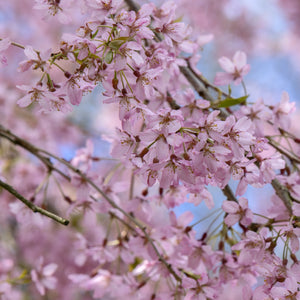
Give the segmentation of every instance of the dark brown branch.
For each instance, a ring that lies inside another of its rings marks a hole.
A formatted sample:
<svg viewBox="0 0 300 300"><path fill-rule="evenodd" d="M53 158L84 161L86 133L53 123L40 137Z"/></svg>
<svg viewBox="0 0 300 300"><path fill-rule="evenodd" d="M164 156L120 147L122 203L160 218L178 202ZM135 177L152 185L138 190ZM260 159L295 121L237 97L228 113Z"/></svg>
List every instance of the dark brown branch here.
<svg viewBox="0 0 300 300"><path fill-rule="evenodd" d="M228 184L227 184L224 189L222 189L223 194L226 196L228 201L233 201L238 202L233 192Z"/></svg>
<svg viewBox="0 0 300 300"><path fill-rule="evenodd" d="M130 10L132 10L136 12L138 12L140 8L139 3L138 5L135 1L129 0L125 0L126 3Z"/></svg>
<svg viewBox="0 0 300 300"><path fill-rule="evenodd" d="M21 201L34 212L36 213L37 212L50 218L61 224L66 225L68 225L70 221L61 217L42 208L35 205L20 194L11 186L1 180L0 181L0 186L4 189L6 190L14 196Z"/></svg>

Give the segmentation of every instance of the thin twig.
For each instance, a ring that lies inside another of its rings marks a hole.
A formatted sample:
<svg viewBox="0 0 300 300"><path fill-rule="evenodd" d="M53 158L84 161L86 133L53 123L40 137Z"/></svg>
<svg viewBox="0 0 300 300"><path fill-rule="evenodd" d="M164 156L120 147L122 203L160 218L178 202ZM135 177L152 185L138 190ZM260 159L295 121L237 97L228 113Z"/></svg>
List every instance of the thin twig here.
<svg viewBox="0 0 300 300"><path fill-rule="evenodd" d="M1 125L0 126L0 135L6 138L13 143L18 145L22 147L43 161L46 165L50 167L54 170L65 175L68 179L69 177L56 168L54 168L50 160L51 157L64 165L78 175L101 195L112 207L119 211L136 225L143 233L146 239L151 245L155 252L158 257L159 261L163 263L176 280L181 283L181 279L178 274L174 271L172 267L163 257L158 250L154 242L148 233L147 228L134 217L125 211L114 202L111 198L107 196L105 192L100 188L86 175L67 161L45 150L36 147L30 143L20 138L13 134L8 130ZM48 157L41 155L41 153L48 156Z"/></svg>
<svg viewBox="0 0 300 300"><path fill-rule="evenodd" d="M296 162L296 163L300 164L300 157L286 149L277 142L272 139L271 137L267 136L266 137L268 140L270 145L274 148L279 152L284 155L292 161Z"/></svg>
<svg viewBox="0 0 300 300"><path fill-rule="evenodd" d="M60 170L56 168L50 160L50 159L44 156L39 153L39 149L25 140L15 135L1 125L0 126L0 137L1 135L4 139L5 138L14 144L20 146L36 156L39 159L43 162L50 172L53 170L60 174L62 176L69 181L70 181L70 177L65 174Z"/></svg>
<svg viewBox="0 0 300 300"><path fill-rule="evenodd" d="M35 205L20 194L11 186L1 180L0 181L0 186L6 190L14 196L20 200L35 213L37 212L50 218L61 224L66 225L68 225L70 221L61 217L42 208Z"/></svg>

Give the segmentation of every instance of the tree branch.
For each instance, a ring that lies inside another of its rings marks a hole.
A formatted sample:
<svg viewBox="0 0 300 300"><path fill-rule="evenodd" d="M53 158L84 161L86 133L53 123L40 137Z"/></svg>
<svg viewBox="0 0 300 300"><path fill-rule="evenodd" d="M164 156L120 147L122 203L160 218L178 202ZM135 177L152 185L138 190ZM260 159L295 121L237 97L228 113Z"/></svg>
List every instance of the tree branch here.
<svg viewBox="0 0 300 300"><path fill-rule="evenodd" d="M54 167L50 160L51 157L64 165L78 175L93 188L114 208L119 211L125 216L142 231L146 239L151 245L155 252L158 257L158 260L165 265L165 266L177 281L181 283L182 280L172 267L163 257L158 250L153 240L147 232L147 228L134 217L125 211L114 202L111 198L106 195L104 191L97 186L87 175L83 173L66 160L59 157L45 150L36 147L30 143L20 138L13 134L8 130L1 125L0 126L0 135L7 139L11 142L22 147L37 157L49 167L60 174L62 174L69 180L71 179L58 169ZM35 212L39 212L52 218L56 220L58 218L67 222L66 226L69 222L55 215L36 206L32 203L19 194L11 187L10 187L9 191L13 191L13 194L23 202L30 208ZM49 156L45 157L44 155Z"/></svg>
<svg viewBox="0 0 300 300"><path fill-rule="evenodd" d="M293 213L292 209L292 205L293 201L287 189L280 183L278 179L274 179L271 183L275 191L277 196L281 199L288 210L290 215L294 214Z"/></svg>
<svg viewBox="0 0 300 300"><path fill-rule="evenodd" d="M20 194L11 186L1 180L0 181L0 186L4 189L6 190L18 199L20 200L35 213L37 212L50 218L61 224L66 225L68 225L70 221L61 217L42 208L35 205Z"/></svg>
<svg viewBox="0 0 300 300"><path fill-rule="evenodd" d="M39 149L25 140L15 135L5 128L0 124L0 136L7 139L8 140L12 143L20 146L36 156L48 169L50 171L54 170L62 176L70 182L70 178L60 170L53 166L53 165L49 158L48 158L44 156L39 153Z"/></svg>
<svg viewBox="0 0 300 300"><path fill-rule="evenodd" d="M209 86L212 88L217 89L213 85L209 84L196 74L189 65L186 67L181 66L180 69L181 72L197 92L200 96L212 103L216 102L214 98L210 94L205 86ZM287 190L282 186L278 180L273 180L272 185L275 190L276 194L280 197L290 213L292 213L291 203L292 200ZM126 3L131 10L138 11L140 7L132 0L125 0ZM227 185L222 191L225 196L229 199L237 199L232 197L233 193L229 191L230 187ZM222 118L226 118L229 114L225 109L220 109L221 112L220 115ZM226 94L222 92L223 95L230 96ZM158 38L160 41L161 39L159 36Z"/></svg>
<svg viewBox="0 0 300 300"><path fill-rule="evenodd" d="M291 152L287 149L282 146L277 142L272 139L272 137L268 136L265 137L268 139L269 144L279 152L287 157L290 161L294 161L295 163L300 164L300 157L295 154Z"/></svg>
<svg viewBox="0 0 300 300"><path fill-rule="evenodd" d="M233 201L238 202L232 190L228 184L227 184L224 189L222 189L223 194L226 196L228 201Z"/></svg>

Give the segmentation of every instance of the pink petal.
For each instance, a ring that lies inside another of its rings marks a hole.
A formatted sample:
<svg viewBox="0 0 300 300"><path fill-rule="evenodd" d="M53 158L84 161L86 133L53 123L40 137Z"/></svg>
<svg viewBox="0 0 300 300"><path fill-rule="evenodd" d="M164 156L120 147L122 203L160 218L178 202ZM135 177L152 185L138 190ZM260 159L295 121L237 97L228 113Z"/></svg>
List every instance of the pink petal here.
<svg viewBox="0 0 300 300"><path fill-rule="evenodd" d="M54 263L53 263L46 265L43 269L43 275L46 276L51 276L56 270L58 266L58 265Z"/></svg>
<svg viewBox="0 0 300 300"><path fill-rule="evenodd" d="M229 214L224 220L225 224L230 227L237 223L239 221L240 217L238 214Z"/></svg>
<svg viewBox="0 0 300 300"><path fill-rule="evenodd" d="M32 102L32 99L30 94L28 94L18 100L17 103L20 107L25 107L29 106Z"/></svg>
<svg viewBox="0 0 300 300"><path fill-rule="evenodd" d="M233 60L234 65L236 66L238 70L242 69L245 66L247 62L247 57L245 53L241 51L237 51L234 55Z"/></svg>
<svg viewBox="0 0 300 300"><path fill-rule="evenodd" d="M222 205L222 208L225 212L230 213L235 213L239 211L239 206L236 202L232 201L224 201Z"/></svg>
<svg viewBox="0 0 300 300"><path fill-rule="evenodd" d="M38 56L37 54L31 46L26 46L24 52L28 59L35 60L39 60Z"/></svg>
<svg viewBox="0 0 300 300"><path fill-rule="evenodd" d="M75 105L79 105L82 99L82 90L80 89L75 85L73 87L69 86L67 90L68 96L71 103L71 104Z"/></svg>
<svg viewBox="0 0 300 300"><path fill-rule="evenodd" d="M218 61L220 66L221 66L222 69L228 73L234 73L235 71L235 66L234 64L229 58L225 57L221 57Z"/></svg>
<svg viewBox="0 0 300 300"><path fill-rule="evenodd" d="M250 128L252 123L250 119L247 117L245 116L243 117L237 121L234 127L235 130L242 131L246 131Z"/></svg>
<svg viewBox="0 0 300 300"><path fill-rule="evenodd" d="M217 85L226 85L231 83L233 79L233 75L222 72L218 72L216 75L216 76L214 80L214 84Z"/></svg>
<svg viewBox="0 0 300 300"><path fill-rule="evenodd" d="M292 235L290 238L290 243L292 252L295 253L299 250L299 238L295 236L297 235Z"/></svg>
<svg viewBox="0 0 300 300"><path fill-rule="evenodd" d="M239 201L239 203L240 207L244 210L248 208L248 200L246 198L242 197L240 197L238 201Z"/></svg>

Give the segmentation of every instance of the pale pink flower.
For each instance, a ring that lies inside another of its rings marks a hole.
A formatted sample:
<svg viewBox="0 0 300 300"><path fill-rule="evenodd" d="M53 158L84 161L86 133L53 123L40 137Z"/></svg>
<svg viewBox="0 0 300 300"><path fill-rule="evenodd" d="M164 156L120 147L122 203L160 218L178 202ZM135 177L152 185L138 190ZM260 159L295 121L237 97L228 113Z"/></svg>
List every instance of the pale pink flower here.
<svg viewBox="0 0 300 300"><path fill-rule="evenodd" d="M57 264L53 263L46 265L44 265L44 260L41 256L38 260L36 268L31 271L31 277L36 286L36 287L41 295L44 296L46 292L46 289L55 289L57 281L57 280L53 275L58 267Z"/></svg>
<svg viewBox="0 0 300 300"><path fill-rule="evenodd" d="M100 269L95 276L91 277L85 274L73 274L69 275L69 279L74 283L82 288L86 290L89 290L94 292L93 296L95 297L93 298L102 298L105 294L109 293L113 293L113 291L112 286L116 287L117 282L113 282L116 280L119 281L119 276L114 275L108 271L103 269Z"/></svg>
<svg viewBox="0 0 300 300"><path fill-rule="evenodd" d="M248 207L248 201L245 197L240 197L237 203L233 201L224 201L222 205L223 210L228 214L225 218L225 224L230 227L232 226L239 221L243 226L247 226L251 224L253 218L253 214L251 210Z"/></svg>
<svg viewBox="0 0 300 300"><path fill-rule="evenodd" d="M18 69L19 72L24 72L28 70L29 68L33 66L33 69L41 69L43 72L46 66L46 62L51 50L47 50L46 52L42 53L40 53L35 50L34 50L32 46L26 46L24 50L24 54L25 54L27 58L28 59L21 62L20 63Z"/></svg>
<svg viewBox="0 0 300 300"><path fill-rule="evenodd" d="M63 24L67 24L71 22L72 20L71 11L70 9L74 4L72 0L66 1L57 1L39 0L35 0L35 4L33 8L41 11L41 14L44 20L46 20L50 18L50 17L57 16L58 21Z"/></svg>
<svg viewBox="0 0 300 300"><path fill-rule="evenodd" d="M282 158L281 154L277 153L275 153L264 159L263 160L261 163L260 167L261 175L263 179L266 183L270 183L276 176L276 170L283 169L285 166L285 162Z"/></svg>
<svg viewBox="0 0 300 300"><path fill-rule="evenodd" d="M31 86L21 85L17 85L17 88L26 92L27 92L27 94L18 100L17 103L20 107L26 107L30 105L30 104L34 102L38 102L40 103L44 98L50 94L46 89L40 86L33 87Z"/></svg>
<svg viewBox="0 0 300 300"><path fill-rule="evenodd" d="M290 114L295 111L295 102L290 102L289 99L289 95L288 93L284 91L281 96L281 100L279 104L278 104L274 107L273 112L275 115L274 121L273 121L278 127L278 125L282 128L286 130L290 129L291 117L290 119Z"/></svg>
<svg viewBox="0 0 300 300"><path fill-rule="evenodd" d="M218 61L221 67L226 73L222 72L217 73L214 82L214 84L219 85L224 85L229 84L233 81L236 85L240 84L242 82L243 78L250 70L250 66L247 62L247 57L245 53L241 51L237 51L234 55L232 60L226 57L221 57Z"/></svg>
<svg viewBox="0 0 300 300"><path fill-rule="evenodd" d="M94 148L93 141L89 139L86 142L86 146L76 151L76 154L74 158L72 159L71 163L77 168L86 173L90 169L92 165Z"/></svg>
<svg viewBox="0 0 300 300"><path fill-rule="evenodd" d="M246 117L243 117L235 122L235 117L231 115L226 120L224 124L224 128L222 132L226 139L226 144L228 144L232 151L235 160L240 161L244 156L245 150L248 151L250 150L249 146L255 144L255 139L253 135L249 132L252 124L251 120Z"/></svg>

